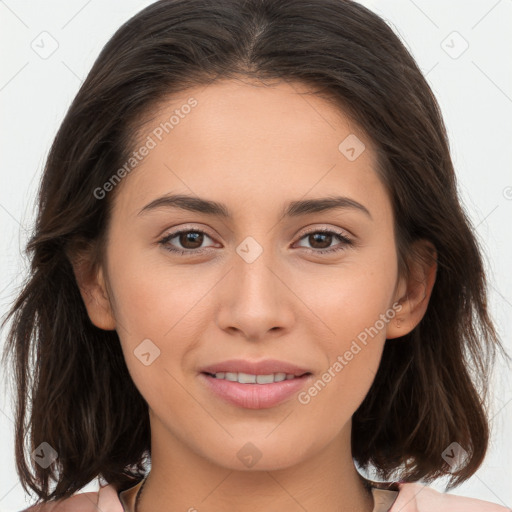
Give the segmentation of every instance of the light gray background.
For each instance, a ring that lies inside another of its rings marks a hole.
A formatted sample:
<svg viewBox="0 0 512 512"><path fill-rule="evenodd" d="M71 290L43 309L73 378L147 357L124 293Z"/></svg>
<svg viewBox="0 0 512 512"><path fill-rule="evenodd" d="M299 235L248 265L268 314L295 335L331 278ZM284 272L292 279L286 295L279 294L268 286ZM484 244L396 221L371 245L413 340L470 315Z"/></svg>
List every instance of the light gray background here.
<svg viewBox="0 0 512 512"><path fill-rule="evenodd" d="M376 0L361 2L384 17L413 53L440 103L449 134L453 158L459 179L460 194L483 244L490 281L491 310L504 343L512 354L512 281L511 277L512 225L512 58L512 0L445 1L441 0ZM123 22L151 2L139 0L112 1L84 0L35 2L26 0L0 0L0 44L4 58L0 69L1 143L0 232L2 243L0 255L0 314L4 315L19 289L28 264L22 254L32 227L36 194L43 166L55 133L81 83L105 43ZM484 499L512 507L512 395L510 371L501 363L495 374L491 445L484 464L470 480L450 492ZM13 417L10 390L4 386L3 367L0 401L0 442L2 457L0 468L0 511L18 511L35 501L23 493L15 471L13 443ZM82 490L97 490L97 480ZM442 491L444 481L439 481L432 486ZM0 340L0 349L5 339L4 331Z"/></svg>

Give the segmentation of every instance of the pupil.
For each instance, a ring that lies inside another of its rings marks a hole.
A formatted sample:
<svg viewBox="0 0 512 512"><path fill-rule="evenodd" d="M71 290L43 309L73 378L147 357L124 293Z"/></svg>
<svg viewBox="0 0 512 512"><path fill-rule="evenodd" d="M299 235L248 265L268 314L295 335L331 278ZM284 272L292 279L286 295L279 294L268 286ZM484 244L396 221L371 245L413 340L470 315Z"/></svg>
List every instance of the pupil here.
<svg viewBox="0 0 512 512"><path fill-rule="evenodd" d="M196 248L201 246L202 240L202 234L197 232L189 232L187 233L183 233L180 238L180 243L185 247L192 249ZM187 244L192 243L192 247Z"/></svg>
<svg viewBox="0 0 512 512"><path fill-rule="evenodd" d="M328 234L317 233L317 234L310 235L313 237L314 243L309 243L313 246L311 247L320 248L326 248L330 246L332 235ZM319 247L315 246L318 237L327 238L328 242L327 245L326 245Z"/></svg>

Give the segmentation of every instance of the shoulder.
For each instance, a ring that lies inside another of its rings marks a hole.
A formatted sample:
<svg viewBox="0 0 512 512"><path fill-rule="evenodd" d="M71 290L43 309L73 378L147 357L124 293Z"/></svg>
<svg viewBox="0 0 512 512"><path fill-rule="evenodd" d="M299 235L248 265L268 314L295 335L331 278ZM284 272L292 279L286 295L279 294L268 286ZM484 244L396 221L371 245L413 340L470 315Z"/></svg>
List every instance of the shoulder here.
<svg viewBox="0 0 512 512"><path fill-rule="evenodd" d="M389 512L493 512L512 512L512 509L493 503L487 501L440 492L432 488L419 483L399 483L399 493L395 502Z"/></svg>
<svg viewBox="0 0 512 512"><path fill-rule="evenodd" d="M56 501L49 503L45 503L30 507L21 512L97 512L100 510L103 512L124 512L123 508L119 500L116 489L111 485L101 486L98 492L88 492L76 494L66 499Z"/></svg>
<svg viewBox="0 0 512 512"><path fill-rule="evenodd" d="M21 512L97 512L98 492L88 492L76 494L68 498L52 502L44 503L30 507Z"/></svg>

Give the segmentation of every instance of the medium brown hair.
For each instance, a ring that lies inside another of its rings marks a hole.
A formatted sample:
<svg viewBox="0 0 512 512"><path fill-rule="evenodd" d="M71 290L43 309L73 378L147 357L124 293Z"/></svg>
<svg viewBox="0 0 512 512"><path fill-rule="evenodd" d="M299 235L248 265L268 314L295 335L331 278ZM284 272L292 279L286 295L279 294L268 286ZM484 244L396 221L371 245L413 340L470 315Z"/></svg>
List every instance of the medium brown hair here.
<svg viewBox="0 0 512 512"><path fill-rule="evenodd" d="M90 322L74 274L70 258L86 247L94 252L93 265L101 265L115 190L98 200L92 192L104 186L133 150L141 120L170 95L194 86L241 77L306 84L354 119L377 148L378 171L392 200L400 272L407 273L414 240L427 239L437 248L437 277L427 311L416 329L398 340L386 340L380 367L370 390L353 417L352 455L361 468L375 468L383 479L397 473L402 481L432 480L451 473L450 486L457 485L473 475L484 459L490 434L487 407L488 371L500 343L487 310L485 274L475 233L459 202L446 132L436 99L413 59L389 26L378 16L356 2L339 0L158 0L125 23L106 44L71 105L51 147L40 186L36 230L26 248L31 260L30 274L3 324L13 318L3 358L10 354L16 391L15 434L16 465L24 490L32 489L44 501L68 497L98 476L122 490L134 485L143 475L151 452L148 406L129 376L117 332L100 330ZM59 456L46 470L25 455L25 437L30 432L30 453L46 441ZM455 441L469 453L464 466L454 473L441 457L444 450ZM57 484L50 493L50 478Z"/></svg>

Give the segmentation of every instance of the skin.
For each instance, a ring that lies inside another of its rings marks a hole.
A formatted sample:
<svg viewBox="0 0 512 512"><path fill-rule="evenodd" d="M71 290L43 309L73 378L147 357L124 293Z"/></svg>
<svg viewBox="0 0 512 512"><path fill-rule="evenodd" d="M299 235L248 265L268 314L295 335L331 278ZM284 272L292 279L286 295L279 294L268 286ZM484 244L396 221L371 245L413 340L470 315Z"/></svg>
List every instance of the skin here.
<svg viewBox="0 0 512 512"><path fill-rule="evenodd" d="M265 86L247 81L227 80L189 90L163 103L140 132L141 145L149 133L192 96L199 102L118 186L109 227L106 260L95 272L86 273L74 266L91 322L100 328L117 330L131 377L150 407L152 466L138 511L162 510L235 511L373 511L373 501L357 474L351 454L351 417L367 394L377 371L386 339L400 337L414 328L425 313L435 277L435 267L416 262L410 279L398 275L392 204L375 170L375 153L367 136L337 108L319 96L297 94L309 91L305 86L280 82ZM233 358L286 360L311 370L314 382L350 347L353 340L398 302L401 309L307 405L299 402L296 396L274 407L258 410L236 407L218 398L202 385L197 375L202 366ZM234 213L231 219L164 207L137 215L144 206L166 193L180 193L222 202ZM293 218L280 218L287 201L331 196L336 192L364 205L372 217L355 208L330 210ZM208 233L197 243L174 237L173 247L191 251L197 246L210 248L204 253L186 257L168 251L157 241L183 227ZM367 147L357 159L351 162L338 149L339 143L354 133ZM249 264L235 250L248 235L254 238L264 251ZM159 348L161 354L146 367L133 352L147 338ZM262 457L249 469L236 455L250 441ZM305 236L321 228L339 231L354 242L347 246L334 235L324 239ZM321 248L343 247L332 254L314 254Z"/></svg>

